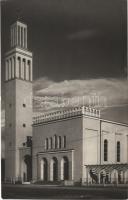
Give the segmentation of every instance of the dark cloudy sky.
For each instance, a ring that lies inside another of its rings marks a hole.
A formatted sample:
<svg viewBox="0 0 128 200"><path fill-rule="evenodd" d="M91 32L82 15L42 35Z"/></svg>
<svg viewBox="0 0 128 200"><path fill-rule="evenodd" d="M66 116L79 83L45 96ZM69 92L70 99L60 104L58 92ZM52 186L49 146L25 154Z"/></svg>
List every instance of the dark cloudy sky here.
<svg viewBox="0 0 128 200"><path fill-rule="evenodd" d="M17 20L18 16L20 16L22 21L28 24L28 43L29 48L34 54L33 63L34 87L34 95L39 96L63 95L65 98L69 97L86 95L90 95L95 93L106 98L108 107L105 111L107 118L128 123L128 94L127 81L125 80L126 56L126 7L126 0L6 0L2 2L2 92L4 98L4 87L3 81L4 79L4 54L10 47L10 31L9 29L11 24ZM3 108L4 106L4 99L3 97ZM50 107L53 102L50 101ZM41 108L38 104L38 110Z"/></svg>
<svg viewBox="0 0 128 200"><path fill-rule="evenodd" d="M9 35L9 26L18 18L18 10L22 10L19 13L23 21L28 24L28 28L29 48L34 52L34 79L44 76L50 77L52 79L58 81L68 79L78 79L106 77L122 77L124 74L124 67L126 63L126 0L8 0L3 2L2 11L2 46L4 51L10 48Z"/></svg>

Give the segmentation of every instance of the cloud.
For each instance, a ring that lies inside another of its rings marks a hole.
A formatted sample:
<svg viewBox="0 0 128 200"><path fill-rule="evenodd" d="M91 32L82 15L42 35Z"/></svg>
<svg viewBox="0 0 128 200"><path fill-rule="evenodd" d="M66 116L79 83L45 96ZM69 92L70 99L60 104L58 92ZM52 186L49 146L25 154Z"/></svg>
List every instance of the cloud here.
<svg viewBox="0 0 128 200"><path fill-rule="evenodd" d="M88 106L92 106L101 109L101 116L107 119L121 122L128 123L128 85L128 80L112 79L100 79L78 80L68 80L57 82L50 80L46 77L34 81L33 86L33 92L34 96L33 99L33 105L34 111L33 116L37 116L43 112L52 112L56 110L64 110L72 107L84 105ZM2 107L1 116L1 127L2 127L1 131L2 141L2 157L4 157L5 146L4 142L5 132L5 112L4 107Z"/></svg>
<svg viewBox="0 0 128 200"><path fill-rule="evenodd" d="M51 81L46 78L45 77L47 87L44 87L44 79L40 80L38 83L38 88L36 82L35 80L35 82L36 88L34 85L34 110L40 112L44 111L43 112L52 110L57 109L63 109L68 107L85 105L90 106L97 107L104 110L104 109L112 107L120 107L124 106L124 107L128 105L128 82L127 80L113 79L100 79L78 80L67 80L60 82L55 82Z"/></svg>
<svg viewBox="0 0 128 200"><path fill-rule="evenodd" d="M101 109L101 114L102 116L102 112L105 117L105 113L109 114L114 107L116 110L116 114L121 115L126 111L127 113L128 105L128 82L127 80L113 79L99 79L77 80L65 80L60 82L56 82L47 78L48 77L44 77L34 81L33 86L33 96L34 94L33 101L33 114L34 116L39 114L43 112L52 112L56 110L62 110L73 107L78 106L87 105L85 106L90 106ZM1 122L1 126L4 127L5 125L5 112L4 108L2 108L1 117L2 118ZM124 118L123 121L127 121ZM122 114L121 110L123 110ZM117 115L116 118L118 117ZM118 113L119 110L119 114Z"/></svg>
<svg viewBox="0 0 128 200"><path fill-rule="evenodd" d="M94 30L81 30L83 31L78 31L68 35L67 38L70 40L82 40L87 38L88 39L98 35L98 31Z"/></svg>
<svg viewBox="0 0 128 200"><path fill-rule="evenodd" d="M54 83L51 79L50 81L47 77L43 77L39 79L38 79L33 82L33 85L34 91L41 89L46 88L52 84Z"/></svg>

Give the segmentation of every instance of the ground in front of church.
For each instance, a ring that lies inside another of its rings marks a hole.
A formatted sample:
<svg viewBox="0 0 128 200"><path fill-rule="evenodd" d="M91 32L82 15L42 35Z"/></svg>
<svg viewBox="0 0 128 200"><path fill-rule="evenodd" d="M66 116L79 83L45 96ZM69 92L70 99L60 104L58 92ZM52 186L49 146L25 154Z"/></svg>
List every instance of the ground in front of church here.
<svg viewBox="0 0 128 200"><path fill-rule="evenodd" d="M64 186L46 185L15 185L3 184L2 189L2 198L5 199L62 199L60 200L65 199L127 199L128 197L128 187L123 186L123 187L116 186L108 187L109 186L102 187L104 186L96 187L97 186L91 187L80 187L72 186L68 187Z"/></svg>

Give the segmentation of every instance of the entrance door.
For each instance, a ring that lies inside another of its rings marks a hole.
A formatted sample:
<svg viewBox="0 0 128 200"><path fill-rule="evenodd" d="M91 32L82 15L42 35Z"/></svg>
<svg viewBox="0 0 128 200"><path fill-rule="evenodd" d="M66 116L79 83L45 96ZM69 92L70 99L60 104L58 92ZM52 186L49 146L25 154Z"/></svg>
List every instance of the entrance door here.
<svg viewBox="0 0 128 200"><path fill-rule="evenodd" d="M43 158L41 161L41 180L46 181L48 180L48 163L46 158Z"/></svg>
<svg viewBox="0 0 128 200"><path fill-rule="evenodd" d="M28 182L31 181L32 177L32 163L31 156L29 155L25 155L24 157L24 161L26 165L26 172L24 172L24 179L26 180L23 180Z"/></svg>
<svg viewBox="0 0 128 200"><path fill-rule="evenodd" d="M69 162L67 157L63 157L61 161L61 180L69 180Z"/></svg>
<svg viewBox="0 0 128 200"><path fill-rule="evenodd" d="M57 181L58 179L58 163L57 158L53 158L53 181Z"/></svg>
<svg viewBox="0 0 128 200"><path fill-rule="evenodd" d="M57 181L58 179L58 161L56 157L53 157L50 163L50 180L53 181Z"/></svg>

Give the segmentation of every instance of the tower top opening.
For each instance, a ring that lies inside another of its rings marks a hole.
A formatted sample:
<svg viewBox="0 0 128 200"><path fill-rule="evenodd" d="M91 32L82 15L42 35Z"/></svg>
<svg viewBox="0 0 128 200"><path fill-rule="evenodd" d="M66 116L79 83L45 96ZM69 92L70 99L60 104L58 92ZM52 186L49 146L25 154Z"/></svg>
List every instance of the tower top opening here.
<svg viewBox="0 0 128 200"><path fill-rule="evenodd" d="M24 23L18 20L16 22L12 24L10 29L11 33L11 48L15 47L19 47L22 48L27 49L27 25Z"/></svg>

